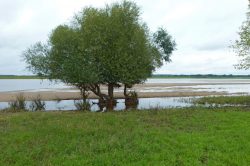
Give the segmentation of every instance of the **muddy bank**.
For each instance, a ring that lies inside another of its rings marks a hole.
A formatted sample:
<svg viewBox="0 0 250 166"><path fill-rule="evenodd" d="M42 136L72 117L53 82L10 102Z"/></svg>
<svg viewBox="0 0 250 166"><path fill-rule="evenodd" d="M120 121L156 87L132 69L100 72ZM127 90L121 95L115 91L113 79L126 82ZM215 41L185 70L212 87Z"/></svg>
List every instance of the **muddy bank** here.
<svg viewBox="0 0 250 166"><path fill-rule="evenodd" d="M229 92L225 90L221 89L214 90L210 88L205 88L199 85L220 85L245 86L250 83L242 83L236 82L238 83L148 83L144 84L136 85L132 88L138 93L139 98L145 98L168 97L183 97L204 96L217 95L240 94L237 92ZM0 102L7 102L15 100L17 95L21 93L25 96L26 100L31 100L35 98L40 95L42 100L47 100L45 101L54 100L64 100L79 99L80 97L78 89L72 88L64 89L49 89L41 91L38 89L24 91L4 92L0 92ZM114 94L116 98L123 98L123 87L115 90ZM107 94L107 87L101 86L102 92ZM98 97L91 93L90 94L89 99L97 99ZM247 94L247 89L246 92Z"/></svg>

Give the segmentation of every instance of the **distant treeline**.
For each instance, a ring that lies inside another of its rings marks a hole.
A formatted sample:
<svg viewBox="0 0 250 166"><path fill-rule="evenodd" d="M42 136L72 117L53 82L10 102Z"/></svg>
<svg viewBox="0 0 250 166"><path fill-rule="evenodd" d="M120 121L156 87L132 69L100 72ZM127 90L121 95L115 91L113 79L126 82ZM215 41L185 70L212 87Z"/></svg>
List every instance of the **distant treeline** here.
<svg viewBox="0 0 250 166"><path fill-rule="evenodd" d="M210 74L204 75L200 74L190 75L180 75L162 74L156 74L151 77L152 78L215 78L219 79L226 78L231 78L246 79L250 79L250 75L231 75L233 74L227 75L220 75ZM44 77L37 76L33 75L0 75L0 79L47 79Z"/></svg>
<svg viewBox="0 0 250 166"><path fill-rule="evenodd" d="M185 75L179 75L163 74L156 74L151 77L152 78L218 78L216 79L223 78L235 78L250 79L250 75L231 75L233 74L225 75L227 74L223 75L207 74L203 75L203 74Z"/></svg>
<svg viewBox="0 0 250 166"><path fill-rule="evenodd" d="M44 77L41 77L33 75L0 75L0 79L41 79Z"/></svg>

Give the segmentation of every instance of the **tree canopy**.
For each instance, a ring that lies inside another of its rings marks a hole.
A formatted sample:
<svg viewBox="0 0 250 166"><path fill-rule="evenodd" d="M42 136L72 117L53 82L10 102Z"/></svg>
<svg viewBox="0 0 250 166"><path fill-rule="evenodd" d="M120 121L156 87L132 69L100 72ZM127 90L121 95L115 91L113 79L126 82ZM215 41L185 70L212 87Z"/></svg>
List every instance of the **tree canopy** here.
<svg viewBox="0 0 250 166"><path fill-rule="evenodd" d="M65 83L73 85L85 91L91 91L100 97L113 98L113 88L122 84L131 86L137 83L142 83L151 75L154 70L162 65L163 61L170 62L170 56L175 48L176 44L170 35L163 28L159 28L157 32L152 34L146 24L142 20L140 16L140 8L134 2L126 1L122 1L124 2L107 5L103 8L95 8L91 7L85 8L74 17L69 25L60 25L52 31L46 44L38 43L27 49L24 53L25 60L29 68L33 73L45 76L51 79L58 79ZM108 85L108 95L101 93L100 89L100 85Z"/></svg>
<svg viewBox="0 0 250 166"><path fill-rule="evenodd" d="M235 66L239 69L249 69L250 67L250 11L247 12L247 17L246 21L244 21L240 29L239 34L239 39L234 42L236 43L232 46L237 55L241 58L238 65ZM248 10L250 10L250 5L249 3Z"/></svg>

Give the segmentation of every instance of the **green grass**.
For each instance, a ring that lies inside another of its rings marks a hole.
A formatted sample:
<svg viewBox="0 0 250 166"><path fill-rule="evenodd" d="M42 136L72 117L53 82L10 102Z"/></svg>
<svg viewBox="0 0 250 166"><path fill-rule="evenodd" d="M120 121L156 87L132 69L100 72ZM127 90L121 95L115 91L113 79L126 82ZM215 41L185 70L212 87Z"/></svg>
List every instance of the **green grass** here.
<svg viewBox="0 0 250 166"><path fill-rule="evenodd" d="M209 165L213 166L218 165L240 165L238 166L250 165L250 109L244 108L223 108L217 109L195 108L188 109L175 109L160 111L140 111L99 113L67 112L46 112L0 113L0 165L109 165L182 165Z"/></svg>
<svg viewBox="0 0 250 166"><path fill-rule="evenodd" d="M225 104L240 105L250 105L250 96L218 96L214 97L204 97L197 99L194 100L194 103L197 104L223 104L221 105Z"/></svg>

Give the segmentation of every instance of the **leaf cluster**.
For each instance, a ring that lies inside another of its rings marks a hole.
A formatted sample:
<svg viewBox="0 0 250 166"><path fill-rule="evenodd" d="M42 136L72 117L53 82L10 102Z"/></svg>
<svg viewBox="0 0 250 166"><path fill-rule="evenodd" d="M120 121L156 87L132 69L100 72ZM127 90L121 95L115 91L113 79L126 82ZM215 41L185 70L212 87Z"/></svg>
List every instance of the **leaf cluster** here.
<svg viewBox="0 0 250 166"><path fill-rule="evenodd" d="M235 67L239 69L249 69L250 67L250 12L247 12L247 20L243 22L242 26L240 27L240 31L238 32L239 36L239 39L235 41L234 45L232 45L232 47L236 54L241 58L239 62ZM248 8L250 9L250 4Z"/></svg>

